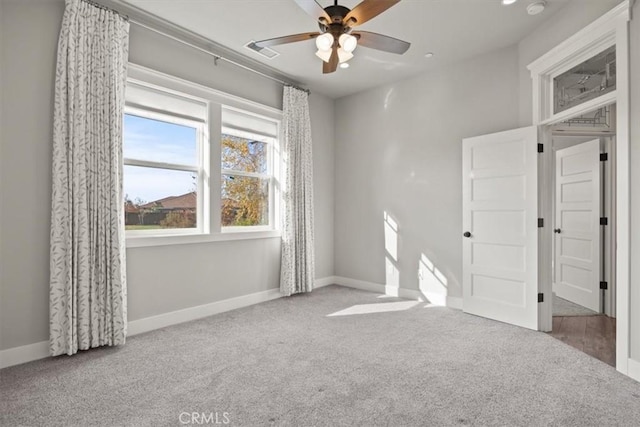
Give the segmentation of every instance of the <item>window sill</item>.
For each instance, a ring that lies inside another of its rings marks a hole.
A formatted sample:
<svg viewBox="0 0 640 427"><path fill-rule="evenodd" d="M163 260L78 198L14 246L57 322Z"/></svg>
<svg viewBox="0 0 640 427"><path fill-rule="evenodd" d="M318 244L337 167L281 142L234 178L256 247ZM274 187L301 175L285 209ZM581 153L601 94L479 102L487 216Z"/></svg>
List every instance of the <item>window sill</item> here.
<svg viewBox="0 0 640 427"><path fill-rule="evenodd" d="M250 231L226 232L210 234L172 235L134 236L126 237L126 247L131 248L188 244L197 244L223 241L246 240L250 240L270 238L281 238L281 233L277 230L270 230L266 231Z"/></svg>

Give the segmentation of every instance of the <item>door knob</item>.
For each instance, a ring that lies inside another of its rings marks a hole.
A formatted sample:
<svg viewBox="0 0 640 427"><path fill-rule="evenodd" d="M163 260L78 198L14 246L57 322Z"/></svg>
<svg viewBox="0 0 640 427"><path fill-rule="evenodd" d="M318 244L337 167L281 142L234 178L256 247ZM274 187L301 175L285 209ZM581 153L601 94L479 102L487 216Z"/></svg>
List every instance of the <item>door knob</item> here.
<svg viewBox="0 0 640 427"><path fill-rule="evenodd" d="M559 234L561 233L561 229L559 228L555 229L554 228L554 233Z"/></svg>
<svg viewBox="0 0 640 427"><path fill-rule="evenodd" d="M464 232L463 236L467 238L470 238L471 237L471 233L469 231L465 231L467 232Z"/></svg>

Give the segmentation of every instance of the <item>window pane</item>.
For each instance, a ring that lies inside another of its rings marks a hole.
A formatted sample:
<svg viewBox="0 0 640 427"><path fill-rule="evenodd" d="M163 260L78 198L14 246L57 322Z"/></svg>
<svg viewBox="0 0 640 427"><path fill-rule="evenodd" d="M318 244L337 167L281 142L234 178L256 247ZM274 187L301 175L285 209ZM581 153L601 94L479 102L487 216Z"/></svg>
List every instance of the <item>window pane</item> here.
<svg viewBox="0 0 640 427"><path fill-rule="evenodd" d="M222 175L222 227L235 226L246 226L269 225L269 180L258 178L233 175Z"/></svg>
<svg viewBox="0 0 640 427"><path fill-rule="evenodd" d="M270 136L277 139L278 133L278 123L271 119L256 116L246 112L223 107L222 110L222 123L223 127L228 127L245 131L251 133L256 133L261 135Z"/></svg>
<svg viewBox="0 0 640 427"><path fill-rule="evenodd" d="M188 165L197 165L197 132L196 128L137 116L125 113L124 122L124 158Z"/></svg>
<svg viewBox="0 0 640 427"><path fill-rule="evenodd" d="M264 142L243 138L226 134L222 134L222 168L224 169L258 173L267 173L267 154L268 144Z"/></svg>
<svg viewBox="0 0 640 427"><path fill-rule="evenodd" d="M554 79L554 113L558 113L615 90L616 86L616 55L615 46L612 47L574 67Z"/></svg>
<svg viewBox="0 0 640 427"><path fill-rule="evenodd" d="M193 172L133 166L125 165L123 182L125 197L125 228L133 230L148 229L193 228L197 227L197 174Z"/></svg>

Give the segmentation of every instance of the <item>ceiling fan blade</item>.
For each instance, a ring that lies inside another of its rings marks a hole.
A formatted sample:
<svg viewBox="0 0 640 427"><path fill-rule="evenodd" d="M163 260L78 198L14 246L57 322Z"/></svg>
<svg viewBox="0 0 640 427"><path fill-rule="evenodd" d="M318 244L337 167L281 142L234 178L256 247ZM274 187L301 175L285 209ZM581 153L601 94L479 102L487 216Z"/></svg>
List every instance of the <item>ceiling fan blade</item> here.
<svg viewBox="0 0 640 427"><path fill-rule="evenodd" d="M331 23L331 18L325 10L314 0L295 0L299 7L303 9L308 15L312 16L315 20L319 21L323 19L328 23Z"/></svg>
<svg viewBox="0 0 640 427"><path fill-rule="evenodd" d="M338 48L337 44L334 44L332 51L332 53L330 57L329 62L324 62L323 60L323 74L334 73L337 69L339 61L338 52Z"/></svg>
<svg viewBox="0 0 640 427"><path fill-rule="evenodd" d="M321 34L318 32L312 32L310 33L304 33L291 35L269 39L258 41L254 43L257 46L262 48L277 45L314 39Z"/></svg>
<svg viewBox="0 0 640 427"><path fill-rule="evenodd" d="M391 53L399 54L403 54L410 48L410 43L399 39L376 33L365 31L358 31L351 34L358 38L358 45Z"/></svg>
<svg viewBox="0 0 640 427"><path fill-rule="evenodd" d="M357 5L344 17L343 22L349 27L354 27L362 24L382 13L394 5L400 2L400 0L364 0Z"/></svg>

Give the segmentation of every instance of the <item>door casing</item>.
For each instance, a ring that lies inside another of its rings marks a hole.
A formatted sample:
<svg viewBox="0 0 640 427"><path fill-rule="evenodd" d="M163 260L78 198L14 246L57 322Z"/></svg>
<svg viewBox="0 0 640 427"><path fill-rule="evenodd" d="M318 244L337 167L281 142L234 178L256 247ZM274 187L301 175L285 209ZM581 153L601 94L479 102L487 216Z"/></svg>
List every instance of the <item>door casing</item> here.
<svg viewBox="0 0 640 427"><path fill-rule="evenodd" d="M615 133L599 131L587 132L582 131L573 133L565 130L558 132L552 126L552 143L554 152L561 147L568 146L596 138L600 139L600 152L606 155L606 160L601 162L601 178L603 182L602 207L601 216L607 218L608 224L601 227L601 249L604 264L600 279L607 282L607 289L603 291L604 299L604 314L611 317L616 317L616 286L615 269L616 261L615 257L616 253L614 244L616 231L615 196ZM568 137L577 141L570 144L563 143L555 144L560 140ZM551 192L555 190L555 180L551 185ZM555 203L555 192L552 196L552 203ZM555 204L551 211L556 213ZM555 257L555 247L552 246ZM553 271L554 276L555 280L555 271Z"/></svg>
<svg viewBox="0 0 640 427"><path fill-rule="evenodd" d="M603 216L602 201L603 180L601 176L601 142L598 137L581 143L558 149L554 144L554 216L552 226L554 230L554 294L598 313L602 311L602 291L599 286L602 279L603 256L602 226L599 219ZM590 221L579 220L575 216L577 212L583 213L588 212ZM574 161L574 170L565 174L565 162ZM580 199L575 199L576 191L580 191ZM574 219L570 221L569 213L573 213ZM565 195L572 198L565 201Z"/></svg>
<svg viewBox="0 0 640 427"><path fill-rule="evenodd" d="M615 245L616 249L616 330L616 370L640 381L640 363L631 359L630 347L630 246L630 119L629 48L629 22L631 18L631 1L623 0L620 4L569 38L529 65L532 80L533 112L533 124L540 127L541 141L547 148L551 147L551 133L547 125L559 123L571 117L615 102L617 110L615 151L616 155L616 217ZM612 45L616 45L616 90L600 97L555 115L551 114L553 95L553 77L569 69ZM548 250L546 256L539 257L539 268L540 288L545 294L551 295L551 254ZM551 297L539 305L539 330L550 331L552 324L552 314ZM552 150L548 149L542 155L539 167L547 172L538 174L542 180L546 180L551 167L550 156ZM547 194L540 201L540 215L550 219L552 214ZM541 234L539 248L549 247L553 230L547 226ZM544 182L538 187L544 189L548 184Z"/></svg>

